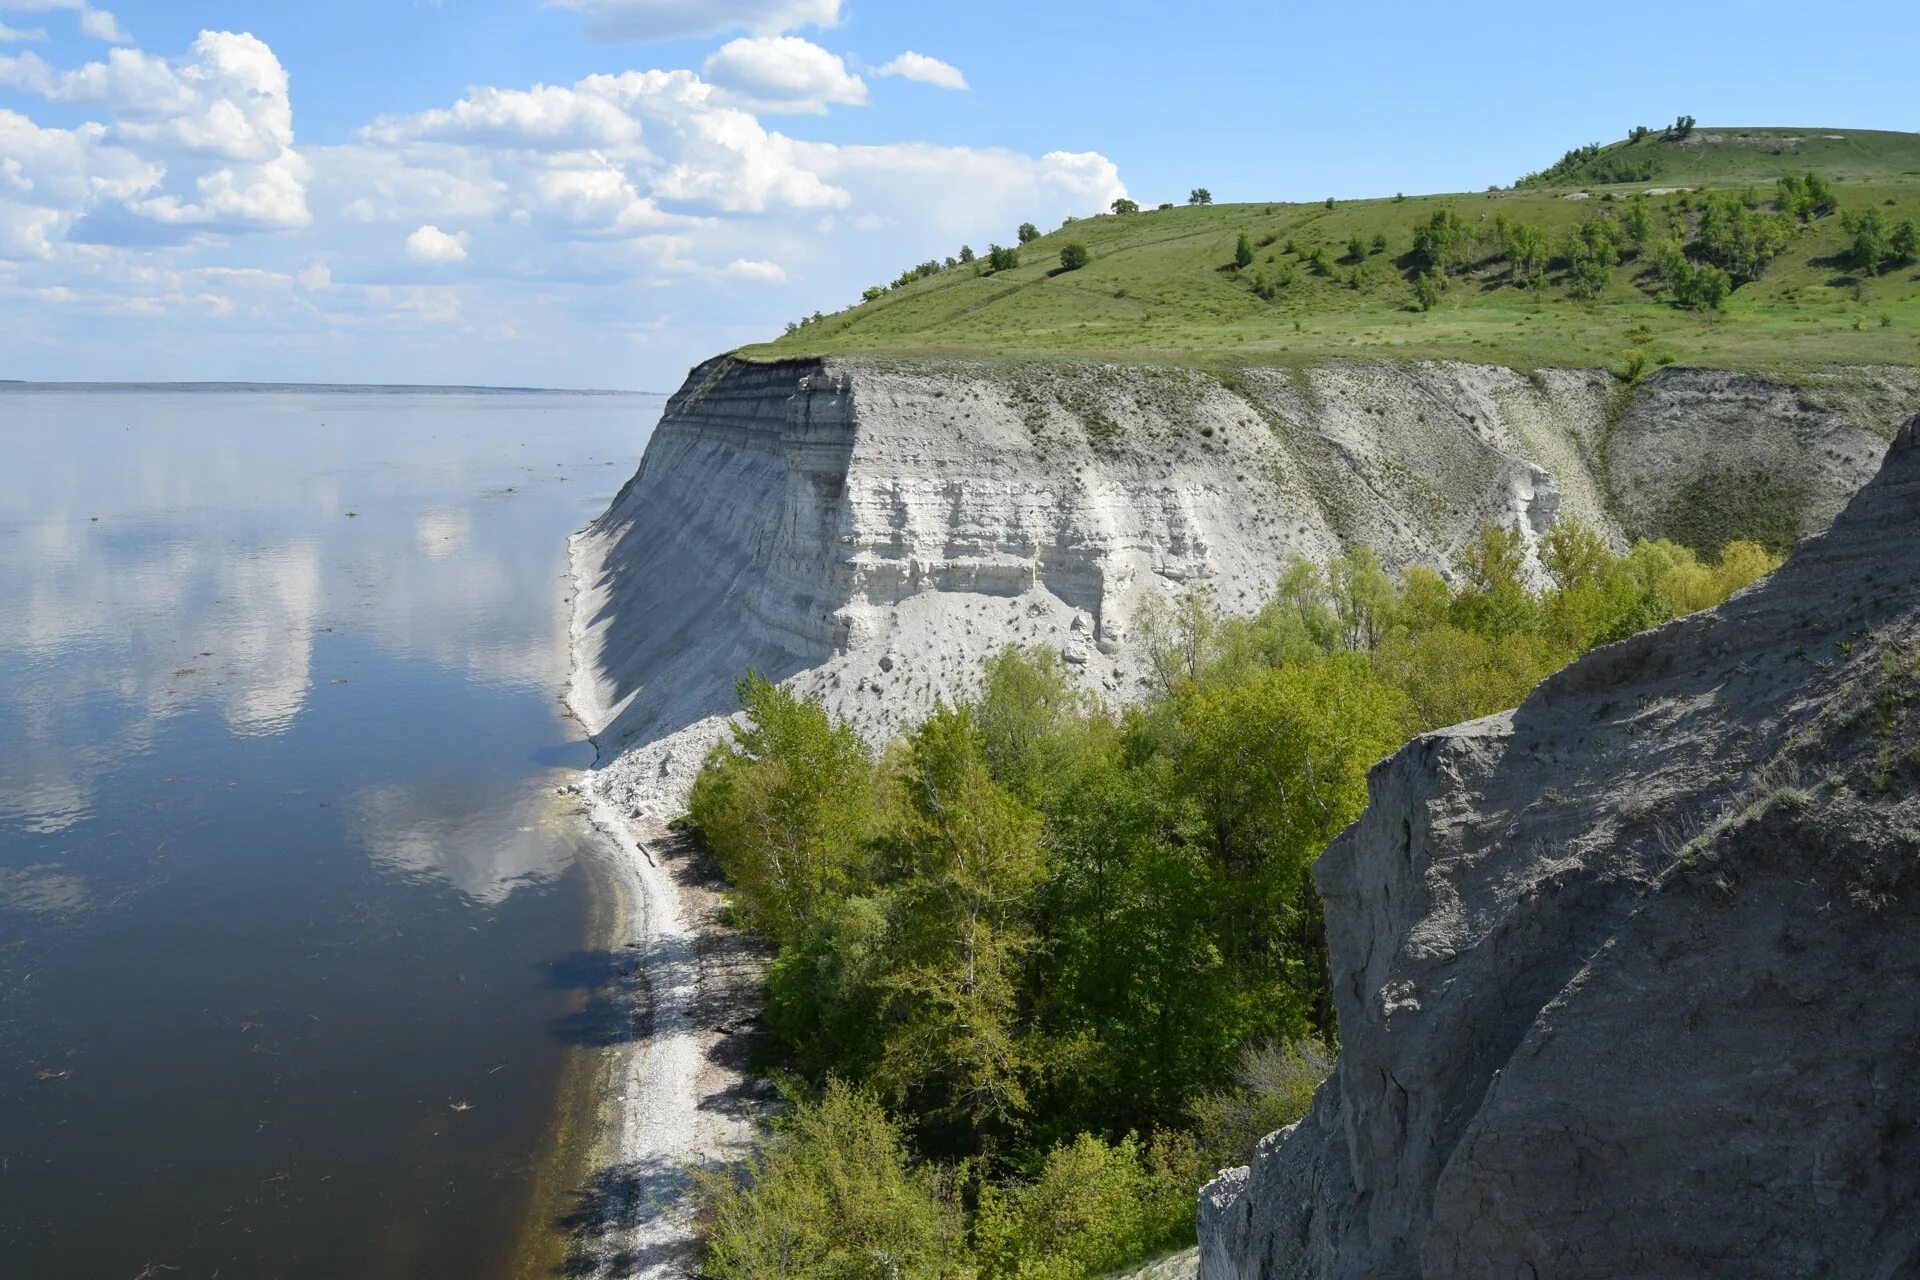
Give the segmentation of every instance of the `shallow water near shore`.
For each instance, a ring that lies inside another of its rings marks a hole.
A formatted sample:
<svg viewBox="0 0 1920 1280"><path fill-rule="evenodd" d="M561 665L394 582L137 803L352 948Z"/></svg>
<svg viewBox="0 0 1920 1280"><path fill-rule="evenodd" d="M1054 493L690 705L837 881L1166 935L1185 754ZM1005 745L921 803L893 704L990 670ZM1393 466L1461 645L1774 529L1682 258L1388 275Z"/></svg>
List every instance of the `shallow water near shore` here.
<svg viewBox="0 0 1920 1280"><path fill-rule="evenodd" d="M0 388L0 1274L15 1276L495 1277L524 1270L525 1248L566 1205L551 1159L571 1069L605 1042L593 1017L593 840L565 786L593 756L561 702L568 676L566 535L597 514L628 475L663 404L659 397L330 390Z"/></svg>

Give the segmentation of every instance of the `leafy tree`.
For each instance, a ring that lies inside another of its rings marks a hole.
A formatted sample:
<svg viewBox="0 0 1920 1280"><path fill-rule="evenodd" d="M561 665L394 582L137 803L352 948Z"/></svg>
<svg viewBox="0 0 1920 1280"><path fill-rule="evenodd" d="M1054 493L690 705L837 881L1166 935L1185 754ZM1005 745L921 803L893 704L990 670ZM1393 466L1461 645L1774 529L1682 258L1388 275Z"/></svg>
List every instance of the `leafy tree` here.
<svg viewBox="0 0 1920 1280"><path fill-rule="evenodd" d="M1856 270L1875 275L1879 274L1886 251L1886 227L1878 209L1870 207L1859 213L1843 213L1843 229L1851 238L1848 254L1850 263Z"/></svg>
<svg viewBox="0 0 1920 1280"><path fill-rule="evenodd" d="M1089 252L1083 244L1072 242L1062 248L1059 258L1062 270L1070 272L1084 268L1091 260Z"/></svg>
<svg viewBox="0 0 1920 1280"><path fill-rule="evenodd" d="M1113 214L1122 216L1140 213L1140 205L1133 200L1124 197L1115 200L1110 208Z"/></svg>
<svg viewBox="0 0 1920 1280"><path fill-rule="evenodd" d="M747 1158L736 1177L716 1173L702 1178L697 1187L707 1253L704 1274L717 1280L950 1280L965 1257L963 1221L959 1205L936 1170L913 1171L901 1134L872 1095L834 1081L819 1100L796 1099L767 1143Z"/></svg>
<svg viewBox="0 0 1920 1280"><path fill-rule="evenodd" d="M1204 206L1213 204L1213 196L1208 189L1203 187L1193 189L1188 198L1187 203L1191 206Z"/></svg>
<svg viewBox="0 0 1920 1280"><path fill-rule="evenodd" d="M1244 269L1252 265L1254 258L1254 249L1247 233L1243 231L1238 235L1234 256L1234 263L1237 268Z"/></svg>
<svg viewBox="0 0 1920 1280"><path fill-rule="evenodd" d="M989 270L996 273L1017 268L1020 262L1019 251L1015 248L991 245L987 259Z"/></svg>
<svg viewBox="0 0 1920 1280"><path fill-rule="evenodd" d="M872 874L868 845L875 817L871 805L873 762L864 742L850 726L832 724L821 705L753 673L738 686L744 719L733 727L731 740L716 745L707 758L689 799L689 815L718 859L748 920L778 942L792 941L806 930L829 901L865 885Z"/></svg>
<svg viewBox="0 0 1920 1280"><path fill-rule="evenodd" d="M862 301L869 302L876 300L884 296L887 291L883 286L871 286L862 291Z"/></svg>
<svg viewBox="0 0 1920 1280"><path fill-rule="evenodd" d="M1384 233L1377 233L1372 237L1369 248L1371 253L1376 255L1386 252L1388 248L1388 239Z"/></svg>
<svg viewBox="0 0 1920 1280"><path fill-rule="evenodd" d="M1652 235L1653 231L1650 201L1643 195L1636 195L1630 199L1623 225L1627 240L1638 249L1644 247Z"/></svg>
<svg viewBox="0 0 1920 1280"><path fill-rule="evenodd" d="M1920 259L1920 227L1913 218L1907 218L1896 225L1889 234L1887 246L1891 256L1898 265L1909 265Z"/></svg>
<svg viewBox="0 0 1920 1280"><path fill-rule="evenodd" d="M1629 143L1638 143L1650 135L1652 131L1647 125L1636 125L1629 132L1628 139Z"/></svg>
<svg viewBox="0 0 1920 1280"><path fill-rule="evenodd" d="M1039 238L1041 233L1032 222L1024 222L1019 226L1017 233L1018 243L1022 245L1028 244Z"/></svg>
<svg viewBox="0 0 1920 1280"><path fill-rule="evenodd" d="M1414 280L1414 307L1421 312L1431 311L1440 301L1443 287L1440 278L1430 271L1423 271Z"/></svg>
<svg viewBox="0 0 1920 1280"><path fill-rule="evenodd" d="M1027 1108L1024 1076L1032 1064L1017 1021L1019 967L1033 940L1023 912L1046 872L1037 816L996 785L986 764L984 740L971 710L941 707L910 737L900 785L905 807L896 841L904 876L899 883L898 967L885 978L889 1030L875 1076L895 1098L972 1132L976 1145L986 1131L1007 1124Z"/></svg>
<svg viewBox="0 0 1920 1280"><path fill-rule="evenodd" d="M1611 279L1612 269L1619 261L1619 251L1614 224L1610 218L1594 215L1585 219L1568 241L1565 251L1572 273L1569 289L1571 296L1583 299L1595 299L1604 291Z"/></svg>
<svg viewBox="0 0 1920 1280"><path fill-rule="evenodd" d="M1035 1181L1005 1189L991 1186L984 1191L974 1233L985 1276L993 1280L1075 1280L1118 1272L1129 1263L1173 1246L1192 1232L1191 1177L1183 1164L1153 1158L1131 1133L1113 1145L1091 1133L1050 1150Z"/></svg>
<svg viewBox="0 0 1920 1280"><path fill-rule="evenodd" d="M1416 228L1413 245L1414 256L1425 271L1443 276L1454 266L1469 239L1468 227L1458 214L1449 208L1436 211L1427 221Z"/></svg>
<svg viewBox="0 0 1920 1280"><path fill-rule="evenodd" d="M976 255L970 246L963 245L959 252L958 259L961 264L969 264L975 261Z"/></svg>

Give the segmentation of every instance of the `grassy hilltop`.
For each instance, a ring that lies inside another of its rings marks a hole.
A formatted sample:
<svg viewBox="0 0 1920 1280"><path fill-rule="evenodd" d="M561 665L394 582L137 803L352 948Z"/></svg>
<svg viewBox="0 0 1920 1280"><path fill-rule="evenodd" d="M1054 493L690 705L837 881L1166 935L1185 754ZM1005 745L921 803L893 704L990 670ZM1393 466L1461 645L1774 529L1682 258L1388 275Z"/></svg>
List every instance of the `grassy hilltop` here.
<svg viewBox="0 0 1920 1280"><path fill-rule="evenodd" d="M1920 134L1836 130L1687 127L1577 150L1510 188L1478 193L1303 203L1184 205L1080 219L1017 246L1018 263L963 262L922 264L850 309L808 321L778 341L747 349L750 358L811 355L1075 357L1203 365L1284 364L1352 356L1465 359L1518 366L1680 364L1784 371L1834 362L1920 364L1920 266L1903 223L1920 218ZM1086 250L1085 266L1062 269L1069 245ZM1776 183L1819 176L1811 190Z"/></svg>

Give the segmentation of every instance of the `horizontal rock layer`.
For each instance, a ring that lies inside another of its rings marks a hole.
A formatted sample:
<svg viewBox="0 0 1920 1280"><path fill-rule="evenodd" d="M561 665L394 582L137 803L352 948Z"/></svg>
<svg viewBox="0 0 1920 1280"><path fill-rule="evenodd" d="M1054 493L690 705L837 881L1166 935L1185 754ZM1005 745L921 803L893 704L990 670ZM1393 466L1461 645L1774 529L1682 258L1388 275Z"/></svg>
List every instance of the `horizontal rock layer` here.
<svg viewBox="0 0 1920 1280"><path fill-rule="evenodd" d="M1391 566L1444 563L1487 521L1517 525L1532 538L1566 512L1628 537L1686 524L1692 502L1741 518L1756 504L1809 530L1823 525L1872 470L1894 406L1920 407L1920 379L1904 371L1854 371L1796 389L1736 376L1667 369L1627 392L1606 371L1538 371L1452 364L1340 365L1302 371L1248 370L1225 376L1133 366L828 362L748 363L724 357L696 369L655 430L640 469L579 548L589 572L584 654L601 677L585 711L633 806L673 807L734 703L733 682L749 668L798 683L878 740L973 686L981 659L1008 643L1046 642L1063 649L1088 687L1116 700L1137 694L1141 670L1130 637L1142 602L1203 583L1227 609L1251 609L1266 599L1290 556L1324 559L1354 544L1372 547ZM1789 495L1754 477L1796 476Z"/></svg>

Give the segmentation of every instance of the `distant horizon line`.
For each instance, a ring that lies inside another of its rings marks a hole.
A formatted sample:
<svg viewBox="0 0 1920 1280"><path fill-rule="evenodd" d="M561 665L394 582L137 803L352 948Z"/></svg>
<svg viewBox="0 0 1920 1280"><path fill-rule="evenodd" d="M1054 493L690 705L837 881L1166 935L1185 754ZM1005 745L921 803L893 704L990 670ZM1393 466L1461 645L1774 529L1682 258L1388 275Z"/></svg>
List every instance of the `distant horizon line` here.
<svg viewBox="0 0 1920 1280"><path fill-rule="evenodd" d="M253 391L350 392L504 394L569 395L662 395L666 392L611 388L571 388L469 384L367 383L227 380L37 380L0 378L0 388L35 390L95 390L124 391L155 390L192 391Z"/></svg>

